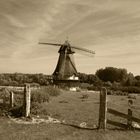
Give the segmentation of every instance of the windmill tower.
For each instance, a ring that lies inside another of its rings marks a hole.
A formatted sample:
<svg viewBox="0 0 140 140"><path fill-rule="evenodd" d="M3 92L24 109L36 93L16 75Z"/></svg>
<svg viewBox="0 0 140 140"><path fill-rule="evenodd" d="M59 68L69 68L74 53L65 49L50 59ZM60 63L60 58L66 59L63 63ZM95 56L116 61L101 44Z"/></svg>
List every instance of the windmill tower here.
<svg viewBox="0 0 140 140"><path fill-rule="evenodd" d="M73 54L75 53L70 46L69 42L67 41L65 41L65 42L60 48L58 52L60 54L59 57L57 65L55 70L53 74L55 79L60 80L78 80L76 67L75 65L74 58Z"/></svg>
<svg viewBox="0 0 140 140"><path fill-rule="evenodd" d="M76 46L71 46L69 42L68 41L67 39L64 44L45 43L38 43L40 44L49 45L60 46L60 48L58 52L59 53L59 57L57 65L53 74L53 79L55 84L57 85L61 85L70 87L77 86L79 82L79 79L78 74L74 60L74 55L75 51L73 50L78 50L86 52L93 54L95 54L95 52L84 48L74 47Z"/></svg>

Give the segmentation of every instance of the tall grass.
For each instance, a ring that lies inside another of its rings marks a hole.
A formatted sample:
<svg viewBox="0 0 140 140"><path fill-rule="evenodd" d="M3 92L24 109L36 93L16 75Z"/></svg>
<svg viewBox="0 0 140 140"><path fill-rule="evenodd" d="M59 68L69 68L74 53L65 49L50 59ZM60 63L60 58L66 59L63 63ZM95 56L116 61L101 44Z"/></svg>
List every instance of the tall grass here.
<svg viewBox="0 0 140 140"><path fill-rule="evenodd" d="M49 86L45 87L41 87L40 89L35 90L31 90L31 114L36 114L34 115L41 114L47 114L46 110L44 109L45 107L43 109L43 105L48 102L49 102L51 97L58 96L60 93L61 92L60 89L52 87L53 86ZM21 116L22 114L23 109L24 95L23 90L22 92L20 91L13 91L14 93L14 106L15 107L11 108L9 103L10 99L10 93L6 91L6 89L4 88L2 89L0 89L0 114L2 114L2 112L8 112L9 110L9 114L16 116Z"/></svg>
<svg viewBox="0 0 140 140"><path fill-rule="evenodd" d="M39 114L47 114L46 110L43 108L43 104L50 101L50 98L53 96L58 96L60 93L61 92L60 89L52 87L53 86L49 86L47 87L41 87L40 89L34 90L31 92L31 113L36 115Z"/></svg>

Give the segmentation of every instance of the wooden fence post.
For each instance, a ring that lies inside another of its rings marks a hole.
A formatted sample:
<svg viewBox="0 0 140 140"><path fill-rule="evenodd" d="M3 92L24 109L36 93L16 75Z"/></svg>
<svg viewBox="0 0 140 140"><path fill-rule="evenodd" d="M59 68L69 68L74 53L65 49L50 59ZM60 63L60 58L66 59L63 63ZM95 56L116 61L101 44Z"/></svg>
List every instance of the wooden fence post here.
<svg viewBox="0 0 140 140"><path fill-rule="evenodd" d="M130 99L128 101L128 108L129 106L128 111L128 115L127 122L127 126L129 130L132 130L133 126L132 125L132 112L131 108L133 105L133 101L134 100Z"/></svg>
<svg viewBox="0 0 140 140"><path fill-rule="evenodd" d="M128 113L127 124L129 130L132 130L133 126L132 128L132 110L130 109L128 109Z"/></svg>
<svg viewBox="0 0 140 140"><path fill-rule="evenodd" d="M10 107L14 107L14 95L13 91L10 91Z"/></svg>
<svg viewBox="0 0 140 140"><path fill-rule="evenodd" d="M30 106L31 94L30 85L28 84L26 84L24 88L24 104L23 108L25 110L23 110L25 118L26 116L27 118L30 114L30 108L31 104Z"/></svg>
<svg viewBox="0 0 140 140"><path fill-rule="evenodd" d="M106 129L106 125L107 119L106 121L107 107L107 89L106 88L102 88L100 92L100 100L99 115L99 127L97 128L102 129L106 130L104 129Z"/></svg>

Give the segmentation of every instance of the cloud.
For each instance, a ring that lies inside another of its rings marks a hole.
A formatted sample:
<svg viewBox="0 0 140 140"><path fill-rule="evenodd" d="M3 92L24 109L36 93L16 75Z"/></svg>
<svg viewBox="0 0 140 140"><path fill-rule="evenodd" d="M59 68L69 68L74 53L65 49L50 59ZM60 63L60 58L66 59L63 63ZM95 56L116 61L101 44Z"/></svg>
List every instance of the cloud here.
<svg viewBox="0 0 140 140"><path fill-rule="evenodd" d="M21 71L28 71L28 68L25 69L22 65L19 65L20 62L24 64L30 65L28 61L32 62L30 70L39 71L41 68L37 70L37 65L39 65L45 71L44 63L48 66L47 70L52 71L55 66L57 60L56 59L58 56L57 52L58 48L47 46L42 46L38 45L38 41L55 42L59 42L59 40L62 44L66 37L69 36L71 43L76 46L83 47L97 51L95 58L96 68L104 66L110 64L119 66L123 66L121 59L124 59L127 67L134 71L136 68L132 68L132 63L136 62L139 57L137 53L140 52L139 43L140 45L140 32L139 28L140 18L140 2L137 0L123 0L87 0L89 1L81 0L73 0L69 1L65 0L8 0L1 1L0 2L0 61L6 61L7 65L2 63L3 70L6 68L14 72L16 68ZM84 56L80 56L76 57L76 61L84 67L89 59ZM9 68L13 63L15 68L15 69ZM94 72L95 70L94 66L92 64L91 66ZM87 68L81 69L86 71L89 69ZM46 61L48 57L49 61ZM137 69L139 69L138 65Z"/></svg>
<svg viewBox="0 0 140 140"><path fill-rule="evenodd" d="M60 3L56 3L56 1L51 2L49 1L43 1L41 2L38 0L34 2L31 0L23 0L19 1L15 0L11 0L13 1L1 2L0 9L1 7L0 13L1 11L0 19L1 17L0 26L0 46L2 50L2 53L7 53L7 51L12 53L8 56L11 57L16 58L20 57L20 55L26 54L26 50L30 50L29 51L33 49L33 46L37 47L36 45L38 42L40 37L44 30L47 32L52 30L51 26L51 22L54 20L53 17L59 10L61 6L62 2ZM6 45L7 49L5 51L5 47Z"/></svg>
<svg viewBox="0 0 140 140"><path fill-rule="evenodd" d="M24 24L19 20L13 16L11 15L5 15L7 14L3 15L6 17L9 23L13 26L15 26L21 28L25 28L26 27L25 24Z"/></svg>

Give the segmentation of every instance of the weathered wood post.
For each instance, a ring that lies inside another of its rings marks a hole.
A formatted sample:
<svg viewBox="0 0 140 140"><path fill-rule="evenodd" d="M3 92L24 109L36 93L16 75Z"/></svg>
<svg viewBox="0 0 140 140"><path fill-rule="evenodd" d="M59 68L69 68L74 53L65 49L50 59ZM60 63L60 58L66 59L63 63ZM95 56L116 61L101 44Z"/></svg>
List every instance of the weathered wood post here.
<svg viewBox="0 0 140 140"><path fill-rule="evenodd" d="M23 113L24 111L24 116L27 117L30 115L30 108L31 104L30 106L31 94L30 85L29 84L25 84L24 89L24 101L23 110L24 108Z"/></svg>
<svg viewBox="0 0 140 140"><path fill-rule="evenodd" d="M128 107L129 105L128 112L127 125L128 129L131 130L133 129L132 122L132 110L131 109L133 104L133 100L129 99L128 102Z"/></svg>
<svg viewBox="0 0 140 140"><path fill-rule="evenodd" d="M128 109L128 113L127 124L129 130L132 130L133 126L132 128L132 110L130 109Z"/></svg>
<svg viewBox="0 0 140 140"><path fill-rule="evenodd" d="M106 125L107 119L106 121L107 113L107 89L104 87L103 87L100 92L100 100L99 115L99 124L98 128L100 129L104 129L105 130L106 129Z"/></svg>
<svg viewBox="0 0 140 140"><path fill-rule="evenodd" d="M14 95L13 91L10 91L10 106L11 108L14 107Z"/></svg>

